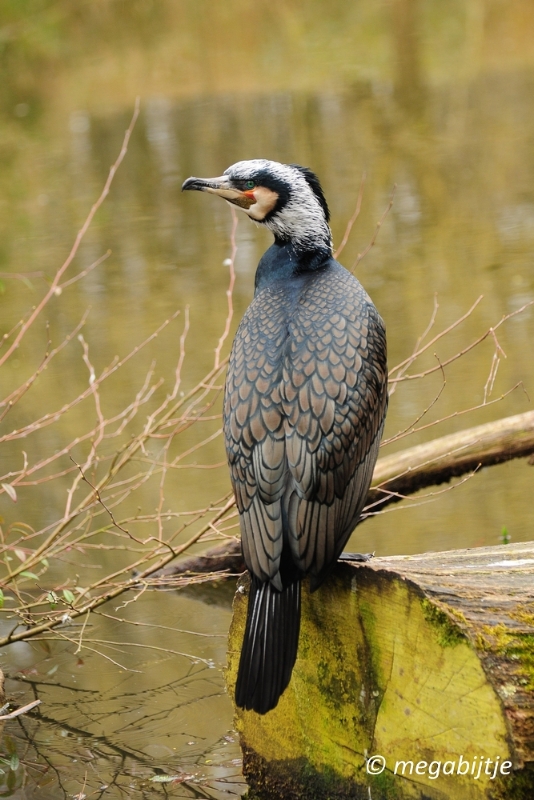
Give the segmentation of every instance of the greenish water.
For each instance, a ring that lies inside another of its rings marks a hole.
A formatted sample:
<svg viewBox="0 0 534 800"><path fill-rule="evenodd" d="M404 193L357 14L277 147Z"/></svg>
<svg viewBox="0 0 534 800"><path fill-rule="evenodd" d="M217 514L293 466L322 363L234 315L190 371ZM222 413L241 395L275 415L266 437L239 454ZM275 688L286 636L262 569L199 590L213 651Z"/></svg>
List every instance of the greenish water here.
<svg viewBox="0 0 534 800"><path fill-rule="evenodd" d="M370 241L396 184L394 201L373 247L355 270L387 322L391 367L409 356L439 302L434 333L449 326L484 295L471 317L428 351L412 373L442 363L534 297L534 17L530 2L365 3L273 2L266 7L233 0L223 3L162 2L53 4L42 0L23 13L17 3L5 3L0 20L0 288L0 334L11 330L41 295L66 255L119 150L138 93L142 109L124 162L68 273L74 275L111 249L109 258L52 301L21 347L2 369L3 395L33 374L46 350L48 319L52 343L58 344L90 309L83 333L97 372L116 355L124 356L178 309L181 314L160 337L119 372L105 397L107 414L116 413L137 392L152 361L168 382L175 368L186 306L190 316L182 388L186 392L211 369L214 349L225 325L231 222L229 208L215 198L179 193L185 177L217 175L236 160L260 157L308 165L320 175L331 209L334 241L339 244L365 178L361 212L340 260L349 268ZM166 789L173 796L221 797L236 788L215 781L236 779L237 744L231 741L232 711L223 687L225 639L156 632L96 619L94 639L119 642L116 661L132 674L88 651L79 666L72 643L10 647L1 665L14 679L8 689L27 701L35 690L20 680L20 669L39 685L43 718L8 725L24 765L15 772L19 796L34 797L56 796L60 784L68 795L110 783L104 796L144 796L164 789L149 780L155 769L207 774L207 784L180 783ZM532 539L531 470L523 461L486 469L453 490L420 496L364 523L350 547L379 554L406 553L499 543L504 525L514 541ZM523 384L498 403L457 417L455 412L483 404L495 348L493 337L445 369L446 387L420 424L446 418L444 422L391 444L384 453L492 419L529 410L534 390L531 350L534 316L529 308L497 330L501 359L490 401ZM76 397L89 383L80 343L73 340L2 424L2 435ZM229 624L230 608L177 594L147 592L126 610L136 619L223 636ZM195 458L199 464L222 465L205 472L186 469L170 479L165 502L176 511L200 508L229 490L222 443L217 436ZM38 434L1 444L0 471L4 477L20 467L26 451L34 462L73 439L95 409L83 404ZM0 511L5 528L21 520L39 529L56 518L65 501L66 483L61 480L17 488L18 504L1 494ZM431 405L444 381L439 369L426 379L402 382L391 399L386 439L407 428ZM255 266L270 237L243 217L238 224L233 329L251 299ZM144 654L124 642L161 646L214 662L214 668L179 655ZM218 429L217 419L182 434L183 450ZM88 556L76 554L52 568L54 581L70 575ZM143 487L131 505L155 506L158 487ZM113 569L113 553L102 554L103 566Z"/></svg>
<svg viewBox="0 0 534 800"><path fill-rule="evenodd" d="M22 643L9 647L1 665L9 676L8 692L13 704L23 704L37 698L42 701L38 709L12 723L3 731L2 754L9 760L16 749L20 761L15 771L2 764L5 774L0 777L0 792L5 796L43 799L83 795L101 797L142 797L168 793L173 796L206 798L227 796L242 792L241 755L232 723L230 699L223 693L221 673L226 661L226 632L230 619L231 591L218 590L215 596L177 596L175 592L149 593L141 605L106 608L104 617L95 616L86 630L89 647L80 654L70 642L80 636L81 625L66 625L58 638L33 645ZM158 783L165 776L178 778L174 783Z"/></svg>

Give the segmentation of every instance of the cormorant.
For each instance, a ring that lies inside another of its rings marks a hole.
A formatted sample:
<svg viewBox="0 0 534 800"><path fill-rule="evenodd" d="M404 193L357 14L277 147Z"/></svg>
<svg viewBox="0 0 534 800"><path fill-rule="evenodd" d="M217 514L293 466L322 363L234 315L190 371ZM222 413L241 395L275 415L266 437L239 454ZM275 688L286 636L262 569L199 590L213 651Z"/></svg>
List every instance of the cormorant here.
<svg viewBox="0 0 534 800"><path fill-rule="evenodd" d="M319 587L339 557L362 512L377 457L387 406L386 341L384 323L360 282L333 258L328 206L317 176L308 168L260 159L234 163L221 177L209 179L188 178L181 189L213 193L240 207L251 219L266 226L274 235L274 242L261 259L256 272L254 297L241 322L234 340L227 373L224 404L224 434L230 473L239 515L244 559L251 576L247 619L236 687L236 705L263 714L274 708L290 680L297 653L300 622L300 584L309 575L311 592Z"/></svg>

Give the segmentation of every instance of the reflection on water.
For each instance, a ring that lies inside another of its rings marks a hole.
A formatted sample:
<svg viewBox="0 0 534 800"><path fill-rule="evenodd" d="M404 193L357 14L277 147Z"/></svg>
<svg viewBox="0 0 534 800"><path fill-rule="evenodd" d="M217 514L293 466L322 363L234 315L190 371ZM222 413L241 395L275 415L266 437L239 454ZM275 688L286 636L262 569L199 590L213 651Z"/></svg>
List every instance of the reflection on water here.
<svg viewBox="0 0 534 800"><path fill-rule="evenodd" d="M175 368L184 309L189 305L191 321L183 386L185 392L208 372L225 319L230 220L228 208L215 198L180 194L181 181L189 175L214 176L239 159L263 157L309 165L320 175L332 212L334 240L340 243L365 173L362 211L341 259L349 268L368 244L396 183L395 201L374 246L356 270L387 323L391 366L405 359L430 320L436 296L439 307L434 333L447 327L484 294L475 312L419 361L416 372L443 362L534 297L534 15L529 0L504 5L486 0L431 5L409 0L370 4L279 2L252 4L232 0L219 4L188 0L118 4L104 0L92 4L44 3L32 19L12 3L2 32L0 103L0 270L1 334L12 329L39 297L68 250L117 153L136 93L142 95L142 112L113 189L80 248L72 273L85 269L110 248L110 258L54 300L48 311L52 342L59 343L91 308L84 334L97 370L128 352L180 308L182 315L154 344L121 370L106 401L109 415L135 395L152 360L167 378ZM221 687L225 640L153 633L96 616L89 627L96 647L118 664L67 643L11 647L3 664L16 680L10 686L22 702L37 691L43 702L40 713L10 725L29 782L24 797L57 797L57 784L73 795L104 780L115 794L164 790L148 780L157 769L207 775L207 782L169 787L172 796L218 796L215 781L235 779L236 744L224 738L231 727L231 706ZM366 521L349 547L389 554L497 543L504 525L514 541L531 538L531 475L523 462L487 469L458 488ZM496 404L459 417L454 412L482 404L496 346L493 337L447 369L444 390L441 372L401 384L391 401L386 437L408 428L428 407L422 425L445 417L447 422L395 442L397 449L467 426L530 409L534 390L530 348L534 318L529 308L497 331L501 354L492 400L522 381L522 386ZM55 411L86 388L88 377L77 341L61 353L4 423L3 433L42 413ZM182 596L146 594L116 614L216 634L226 633L230 613ZM55 519L65 502L65 483L59 481L18 489L18 505L0 495L0 511L5 528L21 519L39 528ZM62 429L50 426L39 435L1 445L1 476L21 467L26 451L34 461L71 441L94 409L73 408ZM166 501L173 512L200 507L229 490L225 465L207 471L183 470L172 477ZM234 328L251 298L255 267L270 238L243 218L238 225ZM42 360L47 336L43 319L1 374L6 391L27 378ZM52 567L58 580L96 564L80 553ZM223 463L222 441L216 437L196 456L199 465ZM183 450L218 429L215 420L181 435ZM126 645L127 641L188 652L215 665ZM139 491L139 506L157 506L157 485ZM59 468L73 469L67 456ZM122 642L116 651L103 642Z"/></svg>
<svg viewBox="0 0 534 800"><path fill-rule="evenodd" d="M226 631L229 623L232 588L222 588L217 594L218 605L198 601L192 591L188 597L174 592L146 593L141 604L131 603L92 618L82 631L82 625L66 625L57 640L11 646L1 664L11 675L7 689L14 702L22 704L38 697L42 702L37 711L8 724L3 735L3 752L10 753L16 749L20 763L15 770L6 770L0 789L19 787L25 798L65 798L82 793L95 797L139 797L171 791L173 797L225 798L244 792L240 769L240 750L231 726L231 703L225 692L222 672L226 659ZM193 619L195 631L186 632ZM81 641L81 648L68 643Z"/></svg>

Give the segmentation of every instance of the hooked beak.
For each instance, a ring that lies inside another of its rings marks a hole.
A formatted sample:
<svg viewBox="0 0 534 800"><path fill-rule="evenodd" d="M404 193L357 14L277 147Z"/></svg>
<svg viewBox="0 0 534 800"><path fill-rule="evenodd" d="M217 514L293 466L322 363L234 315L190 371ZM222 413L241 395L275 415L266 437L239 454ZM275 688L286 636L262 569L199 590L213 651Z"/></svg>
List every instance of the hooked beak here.
<svg viewBox="0 0 534 800"><path fill-rule="evenodd" d="M182 191L191 190L208 192L219 196L231 203L236 205L244 209L247 209L257 202L253 192L244 192L230 186L229 178L225 175L216 178L204 179L193 177L188 178L182 185Z"/></svg>

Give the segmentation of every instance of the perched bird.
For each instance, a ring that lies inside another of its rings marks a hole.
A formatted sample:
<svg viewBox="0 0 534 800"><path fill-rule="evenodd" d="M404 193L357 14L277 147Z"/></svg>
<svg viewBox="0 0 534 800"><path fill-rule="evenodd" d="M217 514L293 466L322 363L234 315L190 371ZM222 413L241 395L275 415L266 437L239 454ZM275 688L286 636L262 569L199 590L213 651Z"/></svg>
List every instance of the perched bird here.
<svg viewBox="0 0 534 800"><path fill-rule="evenodd" d="M220 177L210 179L188 178L181 189L213 193L240 207L251 219L267 227L274 235L274 242L261 259L256 272L254 297L240 324L234 340L227 373L224 406L224 434L231 479L239 512L244 560L251 574L247 621L236 686L236 705L263 714L274 708L290 680L299 640L301 581L309 575L311 592L320 586L341 553L362 512L377 457L387 406L386 340L383 321L359 281L333 258L328 207L318 178L307 168L259 159L237 162Z"/></svg>

